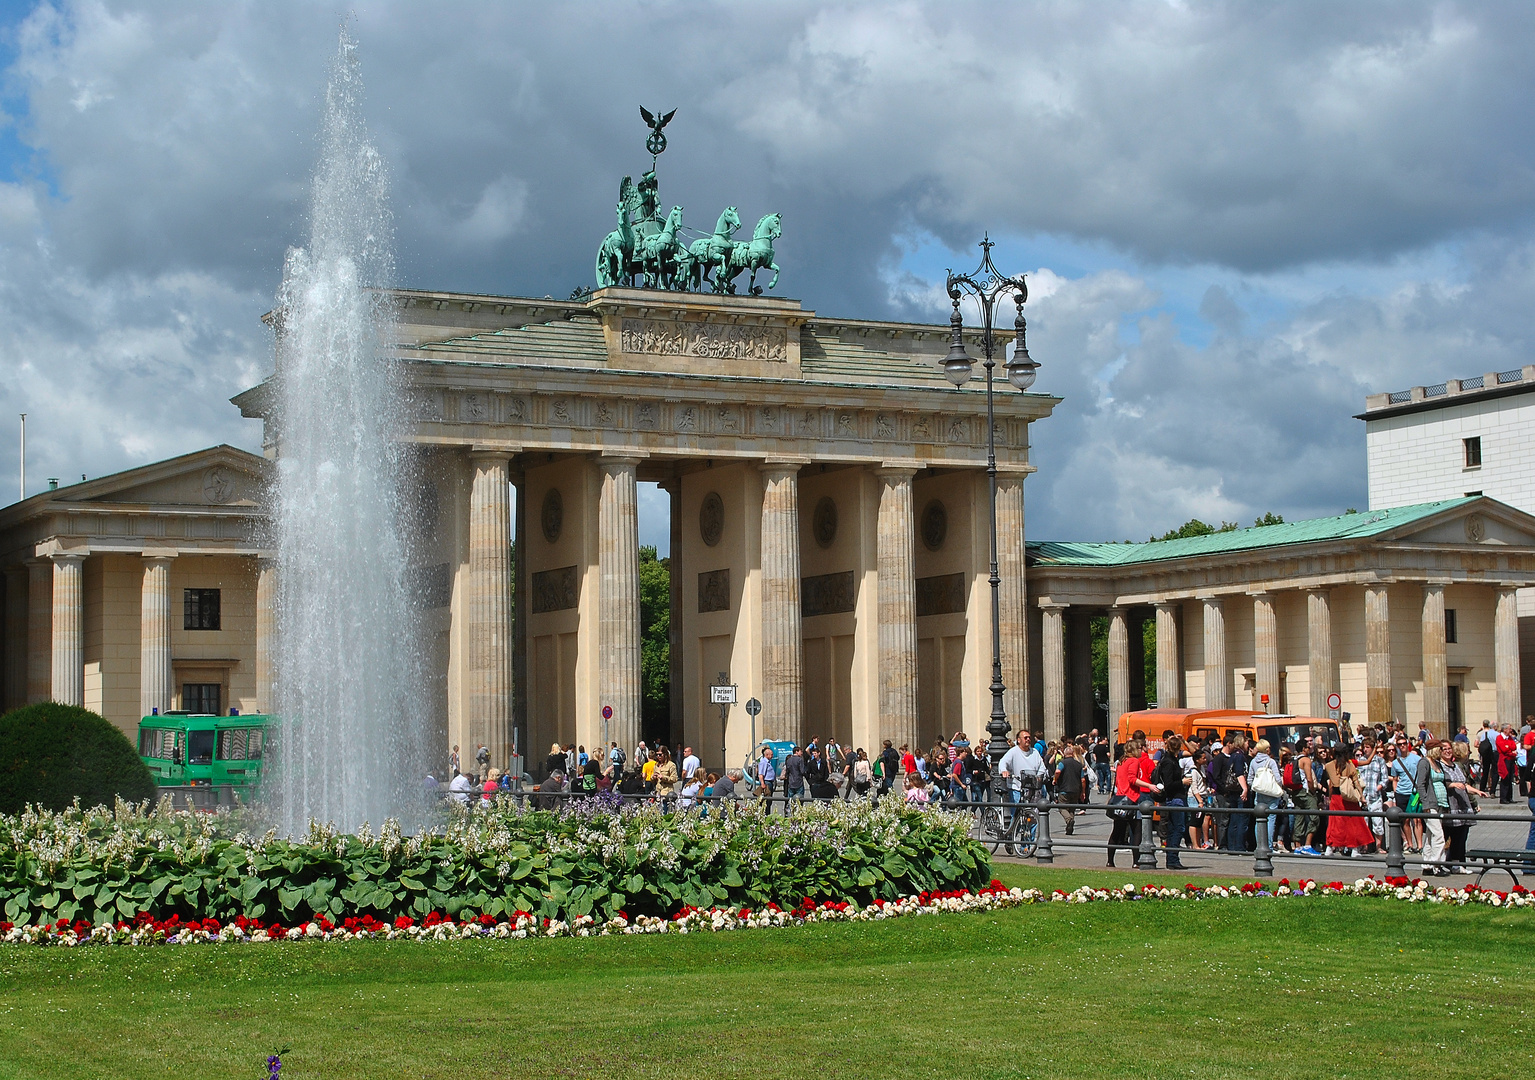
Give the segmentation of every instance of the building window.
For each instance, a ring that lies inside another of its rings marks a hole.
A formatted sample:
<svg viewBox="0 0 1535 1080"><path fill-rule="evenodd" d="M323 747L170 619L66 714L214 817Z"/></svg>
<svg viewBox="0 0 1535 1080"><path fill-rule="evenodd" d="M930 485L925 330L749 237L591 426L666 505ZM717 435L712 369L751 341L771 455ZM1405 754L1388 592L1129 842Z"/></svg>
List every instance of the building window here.
<svg viewBox="0 0 1535 1080"><path fill-rule="evenodd" d="M221 711L221 685L217 683L207 684L186 683L182 688L182 709L188 713L218 715Z"/></svg>
<svg viewBox="0 0 1535 1080"><path fill-rule="evenodd" d="M1445 609L1445 639L1447 643L1457 643L1457 622L1455 609Z"/></svg>
<svg viewBox="0 0 1535 1080"><path fill-rule="evenodd" d="M1464 455L1466 468L1473 468L1480 467L1482 463L1482 455L1481 440L1479 436L1463 438Z"/></svg>
<svg viewBox="0 0 1535 1080"><path fill-rule="evenodd" d="M184 589L184 630L220 630L220 589Z"/></svg>

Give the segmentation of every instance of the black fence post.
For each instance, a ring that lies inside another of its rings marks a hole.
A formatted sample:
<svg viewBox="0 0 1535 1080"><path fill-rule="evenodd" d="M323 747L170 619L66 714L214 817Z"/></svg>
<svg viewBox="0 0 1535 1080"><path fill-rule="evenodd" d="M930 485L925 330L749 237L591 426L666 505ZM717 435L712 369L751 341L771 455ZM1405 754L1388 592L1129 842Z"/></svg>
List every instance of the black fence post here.
<svg viewBox="0 0 1535 1080"><path fill-rule="evenodd" d="M1053 848L1050 833L1050 804L1046 796L1040 795L1040 801L1037 805L1037 838L1035 858L1037 863L1048 864L1053 864Z"/></svg>
<svg viewBox="0 0 1535 1080"><path fill-rule="evenodd" d="M1406 877L1405 858L1402 839L1402 813L1393 800L1385 805L1384 809L1387 826L1387 861L1386 872L1388 877Z"/></svg>
<svg viewBox="0 0 1535 1080"><path fill-rule="evenodd" d="M1271 842L1269 834L1269 813L1255 815L1254 824L1256 831L1254 873L1256 877L1270 877L1274 871Z"/></svg>
<svg viewBox="0 0 1535 1080"><path fill-rule="evenodd" d="M1134 864L1137 869L1157 870L1155 823L1153 811L1149 807L1138 810L1141 827L1141 837Z"/></svg>

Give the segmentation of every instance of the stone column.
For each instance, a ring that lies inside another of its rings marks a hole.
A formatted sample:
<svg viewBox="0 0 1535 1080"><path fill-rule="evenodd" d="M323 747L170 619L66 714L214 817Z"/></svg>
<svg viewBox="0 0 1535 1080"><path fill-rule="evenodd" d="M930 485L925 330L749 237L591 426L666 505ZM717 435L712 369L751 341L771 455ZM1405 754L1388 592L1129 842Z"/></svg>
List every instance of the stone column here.
<svg viewBox="0 0 1535 1080"><path fill-rule="evenodd" d="M526 473L518 470L510 475L514 497L512 516L513 542L510 575L512 583L511 625L512 681L511 708L511 724L514 742L523 759L523 768L527 768L530 755L528 719L528 680L527 673L528 651L528 619L530 611L530 583L528 573L528 517Z"/></svg>
<svg viewBox="0 0 1535 1080"><path fill-rule="evenodd" d="M277 570L275 560L267 556L257 556L256 635L255 663L257 711L269 714L276 711L274 654L276 645Z"/></svg>
<svg viewBox="0 0 1535 1080"><path fill-rule="evenodd" d="M1367 685L1367 719L1370 725L1389 725L1393 720L1393 705L1389 606L1387 585L1366 586L1365 593L1366 677Z"/></svg>
<svg viewBox="0 0 1535 1080"><path fill-rule="evenodd" d="M1155 605L1156 615L1156 644L1157 704L1164 708L1181 708L1180 691L1181 656L1177 626L1177 616L1180 604L1176 602L1159 602Z"/></svg>
<svg viewBox="0 0 1535 1080"><path fill-rule="evenodd" d="M875 471L881 482L876 541L880 739L889 738L894 746L914 745L917 734L917 679L915 615L914 522L912 483L914 468L882 468Z"/></svg>
<svg viewBox="0 0 1535 1080"><path fill-rule="evenodd" d="M614 712L606 737L631 750L639 740L641 713L641 661L637 511L637 457L604 456L600 459L601 483L598 520L599 556L598 648L600 705L610 705Z"/></svg>
<svg viewBox="0 0 1535 1080"><path fill-rule="evenodd" d="M1091 620L1087 612L1079 607L1069 617L1068 668L1070 675L1070 702L1068 730L1072 735L1086 732L1092 728L1095 712L1092 678Z"/></svg>
<svg viewBox="0 0 1535 1080"><path fill-rule="evenodd" d="M1310 716L1327 717L1327 698L1335 689L1334 683L1330 607L1330 592L1327 588L1307 590L1308 630L1308 662L1309 702Z"/></svg>
<svg viewBox="0 0 1535 1080"><path fill-rule="evenodd" d="M1447 735L1448 718L1446 650L1444 604L1444 584L1430 583L1423 586L1422 631L1423 719L1433 733L1442 737Z"/></svg>
<svg viewBox="0 0 1535 1080"><path fill-rule="evenodd" d="M999 473L997 480L997 517L1001 662L1005 689L1004 706L1014 730L1032 730L1028 707L1029 695L1027 676L1026 570L1024 552L1024 474ZM1092 678L1089 670L1089 691Z"/></svg>
<svg viewBox="0 0 1535 1080"><path fill-rule="evenodd" d="M1495 591L1494 647L1497 721L1499 728L1509 723L1517 729L1520 725L1521 685L1519 634L1519 620L1517 610L1517 588L1510 586L1499 586Z"/></svg>
<svg viewBox="0 0 1535 1080"><path fill-rule="evenodd" d="M682 619L681 600L684 571L681 558L683 547L681 497L681 480L675 477L660 484L670 497L669 565L670 569L669 598L670 611L669 630L669 726L666 740L669 746L681 745L685 739L684 650L682 644Z"/></svg>
<svg viewBox="0 0 1535 1080"><path fill-rule="evenodd" d="M510 500L508 458L505 452L472 452L473 481L470 495L468 593L466 600L467 667L462 760L468 770L480 743L487 747L493 767L506 767L509 757L511 644L510 635Z"/></svg>
<svg viewBox="0 0 1535 1080"><path fill-rule="evenodd" d="M51 679L51 699L61 704L84 706L84 681L83 572L84 554L60 553L51 557L53 565Z"/></svg>
<svg viewBox="0 0 1535 1080"><path fill-rule="evenodd" d="M3 707L8 710L27 704L27 670L28 648L27 636L28 596L28 572L26 566L14 566L5 569L4 645L4 686Z"/></svg>
<svg viewBox="0 0 1535 1080"><path fill-rule="evenodd" d="M1119 717L1130 710L1130 663L1135 651L1130 648L1130 638L1125 610L1119 607L1109 608L1109 620L1107 646L1109 713L1107 727L1113 729Z"/></svg>
<svg viewBox="0 0 1535 1080"><path fill-rule="evenodd" d="M140 716L148 716L157 709L163 715L171 707L173 696L171 637L171 598L169 578L174 556L144 556L141 597ZM258 575L257 607L258 683L261 666L261 583Z"/></svg>
<svg viewBox="0 0 1535 1080"><path fill-rule="evenodd" d="M27 703L45 702L51 700L52 680L51 650L52 646L52 626L53 566L47 558L28 560L28 612Z"/></svg>
<svg viewBox="0 0 1535 1080"><path fill-rule="evenodd" d="M1226 649L1226 631L1224 617L1223 601L1216 597L1204 597L1200 599L1203 611L1204 673L1204 708L1209 709L1227 709L1231 707L1230 700L1231 679L1228 667Z"/></svg>
<svg viewBox="0 0 1535 1080"><path fill-rule="evenodd" d="M1255 686L1257 698L1254 704L1255 711L1276 712L1280 709L1277 621L1273 593L1257 592L1252 594L1254 605ZM1264 705L1262 699L1267 694L1268 704Z"/></svg>
<svg viewBox="0 0 1535 1080"><path fill-rule="evenodd" d="M1044 728L1046 740L1058 740L1065 735L1066 705L1066 665L1063 618L1067 606L1058 604L1042 604L1042 648Z"/></svg>
<svg viewBox="0 0 1535 1080"><path fill-rule="evenodd" d="M762 728L765 738L792 741L801 746L806 742L803 703L803 653L797 477L800 464L768 462L761 467L764 490L761 527L762 665Z"/></svg>

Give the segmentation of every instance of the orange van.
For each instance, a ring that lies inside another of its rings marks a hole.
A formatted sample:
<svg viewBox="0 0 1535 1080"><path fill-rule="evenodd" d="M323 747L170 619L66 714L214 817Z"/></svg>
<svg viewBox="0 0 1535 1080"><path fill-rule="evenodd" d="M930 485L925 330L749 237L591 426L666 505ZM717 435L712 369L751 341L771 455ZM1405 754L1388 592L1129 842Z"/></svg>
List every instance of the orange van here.
<svg viewBox="0 0 1535 1080"><path fill-rule="evenodd" d="M1241 732L1251 742L1266 738L1276 754L1280 745L1307 736L1317 737L1325 745L1336 745L1340 740L1338 721L1284 714L1253 713L1249 710L1216 710L1153 708L1123 714L1119 719L1116 730L1116 746L1123 745L1136 730L1144 731L1149 747L1154 751L1161 749L1164 732L1170 731L1187 740L1198 740L1212 735L1225 744L1233 734Z"/></svg>

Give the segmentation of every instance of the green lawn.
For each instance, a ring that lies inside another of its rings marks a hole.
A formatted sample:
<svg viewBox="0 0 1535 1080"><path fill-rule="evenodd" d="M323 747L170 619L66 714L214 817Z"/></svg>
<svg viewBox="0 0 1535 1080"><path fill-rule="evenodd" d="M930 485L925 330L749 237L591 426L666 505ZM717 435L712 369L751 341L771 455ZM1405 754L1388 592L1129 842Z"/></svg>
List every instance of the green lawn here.
<svg viewBox="0 0 1535 1080"><path fill-rule="evenodd" d="M0 948L0 1078L263 1078L265 1054L288 1044L284 1078L697 1077L754 1074L772 1078L957 1077L1516 1076L1529 1072L1535 1044L1535 914L1486 909L1441 909L1379 900L1318 899L1280 901L1031 907L998 913L682 937L429 944L403 942L284 946L53 950ZM1004 867L998 873L1007 883L1049 886L1146 880L1149 875Z"/></svg>

